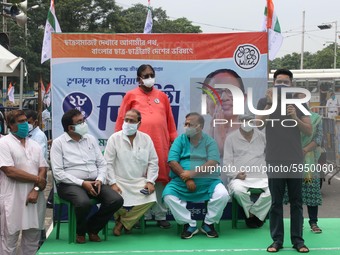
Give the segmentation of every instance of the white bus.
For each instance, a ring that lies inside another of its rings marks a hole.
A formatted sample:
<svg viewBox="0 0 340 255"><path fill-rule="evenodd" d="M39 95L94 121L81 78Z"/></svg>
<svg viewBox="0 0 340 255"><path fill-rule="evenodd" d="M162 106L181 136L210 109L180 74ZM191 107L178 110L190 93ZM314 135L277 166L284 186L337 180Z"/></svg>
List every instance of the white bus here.
<svg viewBox="0 0 340 255"><path fill-rule="evenodd" d="M334 91L340 103L340 69L305 69L303 70L291 70L294 77L293 82L295 86L305 88L309 90L312 94L311 102L311 106L320 106L320 100L321 90L326 93L325 95L327 100L329 96L329 92ZM269 87L273 85L273 74L276 70L271 70L269 77L268 85Z"/></svg>

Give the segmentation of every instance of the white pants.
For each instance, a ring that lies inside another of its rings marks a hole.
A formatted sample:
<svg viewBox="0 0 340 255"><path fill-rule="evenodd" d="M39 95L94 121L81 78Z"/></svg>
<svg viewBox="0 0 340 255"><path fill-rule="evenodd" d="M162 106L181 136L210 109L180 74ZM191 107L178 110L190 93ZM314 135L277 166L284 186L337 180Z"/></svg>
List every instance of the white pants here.
<svg viewBox="0 0 340 255"><path fill-rule="evenodd" d="M249 186L243 185L242 180L235 179L230 182L229 188L231 195L236 199L239 204L243 209L247 218L249 218L250 213L254 215L263 222L270 209L271 205L271 195L268 187L262 188L264 192L260 194L258 198L255 203L251 200L250 196L250 192L248 192Z"/></svg>
<svg viewBox="0 0 340 255"><path fill-rule="evenodd" d="M208 202L207 207L207 213L204 220L205 223L210 225L211 224L219 222L221 217L222 217L223 211L226 206L229 199L229 194L224 185L221 183L215 186L215 188L211 198ZM191 212L186 208L187 204L187 201L180 200L178 197L172 195L168 195L164 197L164 202L168 205L177 223L182 225L189 223L190 226L194 227L197 225L196 221L191 219Z"/></svg>
<svg viewBox="0 0 340 255"><path fill-rule="evenodd" d="M167 209L162 199L162 194L165 187L162 183L155 182L155 188L157 203L155 203L153 207L145 213L145 220L151 220L152 218L152 214L156 215L155 216L155 220L166 220Z"/></svg>
<svg viewBox="0 0 340 255"><path fill-rule="evenodd" d="M336 111L332 111L334 112L328 112L327 117L330 118L335 118L338 114L338 112Z"/></svg>
<svg viewBox="0 0 340 255"><path fill-rule="evenodd" d="M20 231L17 232L10 236L6 228L4 230L4 234L1 238L1 242L3 250L3 254L2 252L1 255L35 255L38 249L41 232L42 231L38 229L34 229L22 230L21 233L21 242L18 246L19 234L20 236Z"/></svg>

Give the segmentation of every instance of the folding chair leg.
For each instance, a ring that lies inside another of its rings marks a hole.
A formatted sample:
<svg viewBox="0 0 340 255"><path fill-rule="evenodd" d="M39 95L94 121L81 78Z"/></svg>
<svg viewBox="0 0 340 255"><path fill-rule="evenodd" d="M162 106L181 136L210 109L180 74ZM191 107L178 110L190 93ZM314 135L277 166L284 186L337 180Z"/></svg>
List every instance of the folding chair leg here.
<svg viewBox="0 0 340 255"><path fill-rule="evenodd" d="M140 218L139 222L140 222L141 231L144 235L145 231L145 219L144 215Z"/></svg>
<svg viewBox="0 0 340 255"><path fill-rule="evenodd" d="M75 211L73 206L70 202L69 207L69 211L68 209L69 217L68 223L69 231L69 243L75 243L76 241L76 220Z"/></svg>
<svg viewBox="0 0 340 255"><path fill-rule="evenodd" d="M220 223L215 223L215 228L218 233L220 233Z"/></svg>
<svg viewBox="0 0 340 255"><path fill-rule="evenodd" d="M60 225L61 221L60 223L61 220L62 206L60 203L58 206L58 209L56 211L57 215L55 216L57 216L56 219L56 239L59 239L60 235Z"/></svg>
<svg viewBox="0 0 340 255"><path fill-rule="evenodd" d="M103 229L102 231L104 238L105 241L107 241L108 235L108 222Z"/></svg>
<svg viewBox="0 0 340 255"><path fill-rule="evenodd" d="M179 224L177 224L177 233L178 235L182 233L181 232L183 231L183 225Z"/></svg>
<svg viewBox="0 0 340 255"><path fill-rule="evenodd" d="M232 229L236 229L237 228L238 214L238 203L237 201L233 196L232 201Z"/></svg>

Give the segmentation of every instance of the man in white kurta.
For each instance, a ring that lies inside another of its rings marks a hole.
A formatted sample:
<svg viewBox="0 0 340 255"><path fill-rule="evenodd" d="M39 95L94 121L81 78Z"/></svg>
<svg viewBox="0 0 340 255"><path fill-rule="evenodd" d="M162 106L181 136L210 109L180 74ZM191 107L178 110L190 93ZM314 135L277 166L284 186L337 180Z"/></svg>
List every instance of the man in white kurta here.
<svg viewBox="0 0 340 255"><path fill-rule="evenodd" d="M3 250L1 254L21 254L30 255L36 254L38 246L41 230L44 229L45 209L45 199L42 191L46 185L46 178L47 164L42 153L40 145L27 137L28 133L28 128L27 119L22 110L14 110L8 114L7 120L11 133L5 136L0 139L0 166L1 172L0 199L1 231L0 229L1 242ZM21 242L19 243L19 235L21 231Z"/></svg>
<svg viewBox="0 0 340 255"><path fill-rule="evenodd" d="M330 95L330 97L327 101L326 105L327 113L327 117L330 118L335 118L338 114L338 109L340 106L336 97L335 93L333 91Z"/></svg>
<svg viewBox="0 0 340 255"><path fill-rule="evenodd" d="M146 134L137 130L141 122L141 115L139 111L132 109L125 114L125 116L122 130L115 133L108 140L104 155L108 168L108 183L115 191L120 192L124 200L124 205L115 215L116 221L116 225L113 231L115 236L119 236L123 227L129 231L135 223L141 218L148 209L152 207L156 200L156 196L154 184L158 176L158 158L151 138ZM145 194L141 193L141 189L146 189Z"/></svg>
<svg viewBox="0 0 340 255"><path fill-rule="evenodd" d="M254 228L262 226L265 218L271 206L271 198L268 186L268 181L267 176L263 170L266 165L265 160L265 148L266 144L265 137L263 133L247 125L248 118L240 117L246 120L245 125L242 124L241 127L230 134L225 141L224 148L223 166L230 171L226 173L231 180L228 186L229 191L243 208L247 218L246 221L248 227ZM249 188L258 188L263 190L258 199L254 202L251 200Z"/></svg>
<svg viewBox="0 0 340 255"><path fill-rule="evenodd" d="M43 155L47 163L48 159L47 138L45 134L43 132L38 125L38 113L35 111L30 109L26 109L28 110L25 110L25 115L26 115L29 127L29 132L28 137L33 140L37 142L41 147ZM44 228L41 233L41 236L39 244L41 246L46 239L46 232Z"/></svg>

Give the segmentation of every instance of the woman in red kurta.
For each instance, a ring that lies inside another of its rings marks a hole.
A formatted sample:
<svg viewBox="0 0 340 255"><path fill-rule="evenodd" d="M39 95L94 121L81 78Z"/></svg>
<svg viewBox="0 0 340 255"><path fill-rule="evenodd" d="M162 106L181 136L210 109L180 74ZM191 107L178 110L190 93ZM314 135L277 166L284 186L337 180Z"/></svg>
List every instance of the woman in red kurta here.
<svg viewBox="0 0 340 255"><path fill-rule="evenodd" d="M168 157L168 153L171 144L177 136L177 134L175 122L168 97L165 93L153 87L155 80L155 72L151 65L141 65L137 71L137 80L140 86L128 92L127 92L120 107L115 128L116 132L121 130L124 119L125 113L132 108L139 110L141 112L142 118L141 124L139 130L149 135L153 141L159 160L159 174L156 183L157 205L153 210L155 214L155 220L157 220L160 227L165 228L171 227L169 223L165 221L167 209L162 202L162 192L165 186L169 181L169 168L167 163Z"/></svg>

